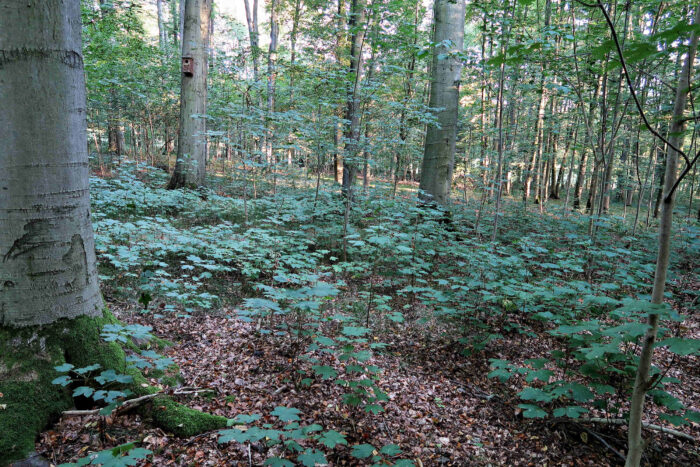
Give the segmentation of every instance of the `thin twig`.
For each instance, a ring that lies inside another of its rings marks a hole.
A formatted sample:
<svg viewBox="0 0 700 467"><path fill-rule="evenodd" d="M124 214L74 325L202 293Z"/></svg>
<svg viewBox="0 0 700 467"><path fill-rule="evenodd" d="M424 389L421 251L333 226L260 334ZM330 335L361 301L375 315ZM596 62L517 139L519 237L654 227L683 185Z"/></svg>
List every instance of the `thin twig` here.
<svg viewBox="0 0 700 467"><path fill-rule="evenodd" d="M625 460L626 460L625 456L619 451L613 447L606 441L603 438L593 431L585 427L581 426L581 428L601 442L602 444L613 452L624 461Z"/></svg>

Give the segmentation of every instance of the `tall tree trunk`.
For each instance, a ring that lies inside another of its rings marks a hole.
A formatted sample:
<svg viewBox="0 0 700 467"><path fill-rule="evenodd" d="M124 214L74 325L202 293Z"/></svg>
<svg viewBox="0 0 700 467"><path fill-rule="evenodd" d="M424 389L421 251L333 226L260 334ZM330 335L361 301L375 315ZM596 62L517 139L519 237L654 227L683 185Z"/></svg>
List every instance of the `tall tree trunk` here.
<svg viewBox="0 0 700 467"><path fill-rule="evenodd" d="M564 210L568 209L568 205L570 197L570 190L574 167L575 158L576 154L578 133L578 122L576 118L573 125L575 129L573 136L573 141L571 155L571 160L566 181L566 196L564 202Z"/></svg>
<svg viewBox="0 0 700 467"><path fill-rule="evenodd" d="M162 0L156 0L157 12L157 20L159 36L159 45L162 51L165 49L166 39L166 33L163 18L163 13Z"/></svg>
<svg viewBox="0 0 700 467"><path fill-rule="evenodd" d="M637 179L639 186L639 191L634 221L633 222L632 236L635 236L639 217L639 215L644 196L644 192L651 173L656 161L656 145L654 141L650 148L649 157L649 163L644 178L643 183L639 176L639 166L636 167L637 175Z"/></svg>
<svg viewBox="0 0 700 467"><path fill-rule="evenodd" d="M170 0L170 13L172 24L170 24L171 32L173 44L177 44L179 35L179 3L175 0Z"/></svg>
<svg viewBox="0 0 700 467"><path fill-rule="evenodd" d="M90 211L86 122L86 110L79 2L45 1L41 5L13 0L3 5L0 17L0 44L4 58L0 73L0 163L0 285L0 326L25 326L49 323L62 318L100 314L102 305L98 282Z"/></svg>
<svg viewBox="0 0 700 467"><path fill-rule="evenodd" d="M343 164L341 150L341 144L343 132L343 126L341 122L344 110L342 103L339 103L336 109L336 116L337 120L333 129L333 141L334 145L333 166L335 183L342 184L343 173ZM342 51L345 46L345 39L346 13L345 0L338 0L337 3L335 57L338 70L344 68Z"/></svg>
<svg viewBox="0 0 700 467"><path fill-rule="evenodd" d="M186 0L185 19L182 49L182 58L180 120L176 166L167 188L195 187L202 186L205 181L207 147L206 134L206 121L204 117L207 111L207 64L208 54L206 48L208 43L209 21L211 14L211 0ZM189 67L186 62L189 60L193 62Z"/></svg>
<svg viewBox="0 0 700 467"><path fill-rule="evenodd" d="M252 11L248 0L244 0L244 3L250 43L253 65L254 81L257 82L259 78L259 42L258 21L257 17L258 11L258 0L253 0Z"/></svg>
<svg viewBox="0 0 700 467"><path fill-rule="evenodd" d="M498 131L497 138L497 168L495 178L496 195L495 196L495 210L491 240L492 242L496 240L498 232L498 222L500 214L500 206L504 185L504 179L503 175L504 169L504 153L503 117L504 97L505 71L505 60L510 37L511 30L517 5L517 0L514 0L510 16L510 21L507 21L507 10L504 14L504 18L503 22L508 24L503 38L500 52L503 57L503 61L500 65L498 86L497 105L497 117L496 126Z"/></svg>
<svg viewBox="0 0 700 467"><path fill-rule="evenodd" d="M649 377L654 347L659 325L659 313L655 311L648 315L649 327L643 340L630 407L630 418L628 434L628 448L626 467L639 467L643 451L644 445L641 433L645 396L652 383ZM667 151L663 201L659 230L659 242L651 301L654 305L662 305L670 254L671 233L675 195L672 191L675 187L679 155L670 145ZM693 31L685 61L678 80L671 124L669 143L678 148L682 147L684 124L683 115L686 105L695 55L698 45L698 35ZM700 5L695 4L694 25L700 24Z"/></svg>
<svg viewBox="0 0 700 467"><path fill-rule="evenodd" d="M356 178L358 161L356 160L360 136L360 87L363 64L362 55L362 47L364 42L365 28L363 24L365 20L365 7L364 0L351 0L351 7L348 27L350 34L350 58L346 96L345 125L344 137L345 141L343 164L342 189L346 196L351 199L352 186Z"/></svg>
<svg viewBox="0 0 700 467"><path fill-rule="evenodd" d="M523 201L527 202L530 197L533 171L536 169L537 165L538 156L541 157L542 151L543 128L545 112L547 100L547 94L545 86L545 79L547 67L544 60L541 66L541 72L539 86L540 98L538 108L538 113L535 128L535 137L532 155L527 163L523 188ZM545 7L545 15L544 25L547 29L550 25L551 9L551 0L546 0Z"/></svg>
<svg viewBox="0 0 700 467"><path fill-rule="evenodd" d="M184 39L185 19L186 15L186 2L189 0L179 0L179 10L178 14L179 24L178 28L180 41L178 52L182 52L183 43Z"/></svg>
<svg viewBox="0 0 700 467"><path fill-rule="evenodd" d="M296 60L296 47L302 3L301 0L295 0L294 9L292 16L292 29L290 33L290 53L289 90L290 94L289 99L289 106L290 110L296 110L295 93L295 80L296 72L295 68ZM296 127L293 127L289 132L289 141L290 145L288 161L288 166L291 167L295 158L296 151L293 145L293 136L296 131Z"/></svg>
<svg viewBox="0 0 700 467"><path fill-rule="evenodd" d="M406 121L407 115L407 108L413 97L414 90L413 86L413 82L416 60L416 53L415 48L418 38L418 28L420 21L419 14L421 2L416 1L414 8L413 39L409 63L407 69L407 73L404 79L404 103L401 110L399 124L399 136L401 143L396 151L394 164L392 197L395 197L398 184L403 152L406 150L406 144L408 136L408 129Z"/></svg>
<svg viewBox="0 0 700 467"><path fill-rule="evenodd" d="M276 63L278 38L277 1L275 0L269 1L270 13L270 40L268 57L267 104L266 133L265 145L266 147L266 157L273 165L273 171L277 161L273 151L274 126L272 122L275 110L276 76Z"/></svg>
<svg viewBox="0 0 700 467"><path fill-rule="evenodd" d="M429 108L436 109L437 125L428 125L426 135L420 181L420 188L428 200L443 204L448 202L450 193L456 144L459 92L461 69L461 60L451 54L462 52L464 39L465 5L464 0L435 0L434 9L434 21L433 44L452 43L452 48L443 51L434 45L433 54Z"/></svg>

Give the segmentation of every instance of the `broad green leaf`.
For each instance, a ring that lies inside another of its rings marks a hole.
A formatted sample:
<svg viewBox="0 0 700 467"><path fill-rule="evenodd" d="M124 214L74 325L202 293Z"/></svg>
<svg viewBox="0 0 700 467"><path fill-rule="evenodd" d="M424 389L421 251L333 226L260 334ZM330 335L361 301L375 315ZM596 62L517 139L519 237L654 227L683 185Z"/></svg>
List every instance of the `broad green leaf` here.
<svg viewBox="0 0 700 467"><path fill-rule="evenodd" d="M547 416L547 412L535 405L529 404L520 404L517 406L523 410L523 417L528 418L543 418Z"/></svg>
<svg viewBox="0 0 700 467"><path fill-rule="evenodd" d="M297 415L301 413L300 409L289 407L277 406L270 414L277 417L282 421L288 422L293 421L297 421L301 418Z"/></svg>
<svg viewBox="0 0 700 467"><path fill-rule="evenodd" d="M54 367L55 370L59 372L67 372L74 368L74 366L68 363L64 363L64 364Z"/></svg>
<svg viewBox="0 0 700 467"><path fill-rule="evenodd" d="M372 456L375 449L373 445L367 444L361 444L357 445L353 445L351 453L352 456L359 459L364 459Z"/></svg>
<svg viewBox="0 0 700 467"><path fill-rule="evenodd" d="M381 448L380 453L386 455L391 456L395 456L401 453L402 451L400 447L398 445L394 444L388 444Z"/></svg>
<svg viewBox="0 0 700 467"><path fill-rule="evenodd" d="M317 464L327 464L328 462L324 454L320 451L313 449L307 449L304 453L298 456L297 460L306 467L313 467Z"/></svg>
<svg viewBox="0 0 700 467"><path fill-rule="evenodd" d="M590 412L586 408L578 406L567 406L569 407L558 408L553 411L553 415L556 417L562 417L564 416L572 418L579 418L581 415Z"/></svg>
<svg viewBox="0 0 700 467"><path fill-rule="evenodd" d="M327 447L331 449L335 448L338 444L344 445L348 444L345 436L338 432L334 430L327 430L321 437L319 441Z"/></svg>
<svg viewBox="0 0 700 467"><path fill-rule="evenodd" d="M331 379L337 376L337 373L333 367L322 365L316 365L312 367L313 371L318 375L322 377L323 380Z"/></svg>
<svg viewBox="0 0 700 467"><path fill-rule="evenodd" d="M671 352L681 356L692 355L700 353L700 339L673 337L674 338L669 338L659 342L657 346L661 347L665 346Z"/></svg>
<svg viewBox="0 0 700 467"><path fill-rule="evenodd" d="M60 385L65 387L66 386L72 381L70 377L66 375L53 379L51 383L54 384Z"/></svg>
<svg viewBox="0 0 700 467"><path fill-rule="evenodd" d="M538 402L549 402L556 398L552 395L538 388L526 387L518 394L521 399L526 400L532 400Z"/></svg>
<svg viewBox="0 0 700 467"><path fill-rule="evenodd" d="M372 331L368 328L364 327L359 327L345 326L342 331L343 334L347 336L354 337L359 337L364 335Z"/></svg>
<svg viewBox="0 0 700 467"><path fill-rule="evenodd" d="M281 458L275 457L271 457L273 458L268 458L264 463L263 465L265 465L273 467L294 467L294 463L288 460Z"/></svg>

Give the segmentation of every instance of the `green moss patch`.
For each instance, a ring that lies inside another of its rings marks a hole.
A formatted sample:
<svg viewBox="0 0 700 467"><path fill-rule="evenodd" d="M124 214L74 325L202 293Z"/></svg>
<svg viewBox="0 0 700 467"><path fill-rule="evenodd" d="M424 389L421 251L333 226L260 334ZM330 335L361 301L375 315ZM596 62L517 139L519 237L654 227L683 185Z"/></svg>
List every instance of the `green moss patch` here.
<svg viewBox="0 0 700 467"><path fill-rule="evenodd" d="M60 417L61 412L74 406L68 390L50 382L58 376L54 367L67 362L78 368L98 363L105 369L112 369L119 373L129 373L134 379L129 389L137 395L154 394L158 389L148 385L147 381L139 371L133 368L127 368L124 350L117 343L104 341L100 336L103 325L119 321L106 309L103 316L97 318L84 316L73 319L64 319L45 326L15 329L0 326L0 433L0 466L22 458L34 449L36 436L50 423ZM184 406L165 396L154 398L152 404L138 409L163 429L178 436L188 436L226 426L226 419L197 411Z"/></svg>
<svg viewBox="0 0 700 467"><path fill-rule="evenodd" d="M226 427L227 419L224 417L208 414L195 410L173 401L170 397L160 396L154 399L149 415L150 415L155 425L160 427L165 431L170 432L179 437L189 437L204 432L221 428Z"/></svg>

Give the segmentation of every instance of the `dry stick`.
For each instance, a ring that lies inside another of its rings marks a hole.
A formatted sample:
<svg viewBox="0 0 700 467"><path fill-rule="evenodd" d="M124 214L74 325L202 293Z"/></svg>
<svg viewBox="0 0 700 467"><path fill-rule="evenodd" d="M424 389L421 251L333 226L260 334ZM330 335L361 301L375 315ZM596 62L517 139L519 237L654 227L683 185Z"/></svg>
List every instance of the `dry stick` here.
<svg viewBox="0 0 700 467"><path fill-rule="evenodd" d="M643 427L650 430L659 431L668 434L694 442L698 441L697 439L690 435L680 431L645 422L641 422ZM627 425L628 421L624 419L590 418L583 418L579 420L584 422L619 425Z"/></svg>
<svg viewBox="0 0 700 467"><path fill-rule="evenodd" d="M613 452L624 461L626 459L624 455L619 451L613 447L599 435L593 431L587 428L582 426L581 428L601 442L602 444Z"/></svg>
<svg viewBox="0 0 700 467"><path fill-rule="evenodd" d="M127 411L140 405L156 397L165 394L162 392L156 392L158 393L149 394L132 399L127 400L120 406L116 408L114 413L116 414ZM82 416L99 414L102 409L92 409L90 410L68 410L61 413L65 416ZM174 392L173 395L196 394L203 392L214 392L210 389L201 389L203 390L182 391Z"/></svg>

